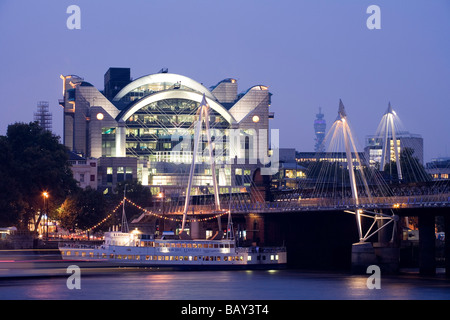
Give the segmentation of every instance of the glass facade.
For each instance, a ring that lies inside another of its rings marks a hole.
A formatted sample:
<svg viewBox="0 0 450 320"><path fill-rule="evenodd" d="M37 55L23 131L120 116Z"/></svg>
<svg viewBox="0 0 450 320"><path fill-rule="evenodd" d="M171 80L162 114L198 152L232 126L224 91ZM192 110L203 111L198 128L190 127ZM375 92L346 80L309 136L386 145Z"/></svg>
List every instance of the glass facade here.
<svg viewBox="0 0 450 320"><path fill-rule="evenodd" d="M214 156L216 163L216 175L221 191L228 192L229 188L248 186L257 167L262 165L259 161L265 157L266 151L259 153L260 148L268 143L268 110L270 103L270 94L266 86L255 86L242 93L237 93L237 81L233 79L226 79L217 86L208 89L200 83L187 77L163 71L131 80L129 68L110 68L105 76L105 91L101 92L77 76L60 76L63 80L64 96L60 103L64 108L64 143L70 150L88 157L99 159L99 186L110 189L118 182L137 178L142 184L154 187L167 186L177 186L185 188L193 155L195 126L198 122L200 104L204 95L210 105L208 119ZM204 192L211 194L207 189L212 186L212 182L208 140L204 123L196 157L194 185L207 187ZM242 172L235 172L236 167L242 167ZM86 175L82 178L86 181L90 179Z"/></svg>
<svg viewBox="0 0 450 320"><path fill-rule="evenodd" d="M187 148L193 150L194 123L198 118L197 111L199 106L198 102L185 99L167 99L151 103L137 111L126 120L126 152L127 156L139 156L141 159L153 161L166 161L179 159L179 162L187 163L191 161L192 153L185 154L183 149L179 144L184 136L191 136L191 148ZM224 135L223 129L228 129L230 124L220 115L212 109L210 111L210 125L214 132L216 138ZM105 134L103 142L109 139ZM201 151L207 146L203 143Z"/></svg>
<svg viewBox="0 0 450 320"><path fill-rule="evenodd" d="M157 83L147 83L134 89L129 92L123 97L120 99L120 103L127 103L135 101L140 99L146 96L160 91L177 89L195 91L195 90L189 87L176 82L159 82Z"/></svg>
<svg viewBox="0 0 450 320"><path fill-rule="evenodd" d="M142 165L137 168L141 181L151 185L170 185L174 186L187 181L185 175L188 173L194 147L194 125L198 119L199 102L187 99L174 98L176 99L165 99L153 102L141 108L125 120L125 132L126 156L138 158ZM230 123L214 109L210 108L209 120L211 133L214 144L214 153L217 161L227 162L227 153L226 148L227 136ZM209 153L206 141L206 135L203 131L201 144L199 145L198 158L202 165L195 169L198 176L194 179L194 185L212 185L211 173L208 168L209 160ZM102 157L114 157L116 145L116 128L102 128ZM167 84L151 84L140 87L123 98L132 101L132 97L143 96L150 90L157 90L163 88L167 88ZM218 173L220 185L230 185L231 179L229 166L221 166ZM122 168L118 168L117 177L118 181L126 180L126 175Z"/></svg>

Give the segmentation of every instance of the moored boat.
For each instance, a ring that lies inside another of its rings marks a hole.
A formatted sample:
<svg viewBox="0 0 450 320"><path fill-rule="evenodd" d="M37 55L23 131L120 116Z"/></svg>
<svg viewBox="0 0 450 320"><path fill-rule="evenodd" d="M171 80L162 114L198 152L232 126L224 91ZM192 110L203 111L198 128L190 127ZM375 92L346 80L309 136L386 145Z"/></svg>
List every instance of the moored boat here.
<svg viewBox="0 0 450 320"><path fill-rule="evenodd" d="M74 243L61 243L59 249L64 260L105 262L105 265L114 266L157 267L167 267L179 269L273 269L286 267L287 255L284 247L237 247L234 239L204 240L183 239L170 233L166 233L159 238L136 232L128 232L112 231L106 233L103 244L94 246Z"/></svg>

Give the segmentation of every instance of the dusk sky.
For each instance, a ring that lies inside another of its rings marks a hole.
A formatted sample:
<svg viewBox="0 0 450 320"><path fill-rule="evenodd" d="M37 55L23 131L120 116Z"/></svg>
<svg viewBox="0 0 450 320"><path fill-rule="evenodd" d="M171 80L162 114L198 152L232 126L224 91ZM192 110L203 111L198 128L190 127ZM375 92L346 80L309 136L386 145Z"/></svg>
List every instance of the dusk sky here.
<svg viewBox="0 0 450 320"><path fill-rule="evenodd" d="M109 67L129 67L133 78L157 72L162 68L168 68L169 72L185 75L209 87L226 78L237 78L240 92L259 84L267 85L273 95L271 109L275 114L270 128L280 129L281 147L291 147L301 151L314 151L314 117L321 106L329 129L337 115L339 99L343 101L362 152L365 136L374 133L390 101L407 130L424 137L425 161L450 154L450 0L417 1L381 0L318 0L300 1L274 0L178 1L172 0L84 1L42 0L38 1L0 0L0 135L5 135L8 124L32 121L38 101L49 101L53 119L53 132L62 136L62 109L57 103L62 96L62 81L60 75L76 74L103 91L103 77ZM74 4L81 8L81 30L69 30L65 24L70 15L66 13L67 7ZM378 5L381 10L381 29L369 30L365 21L372 15L365 12L370 5Z"/></svg>

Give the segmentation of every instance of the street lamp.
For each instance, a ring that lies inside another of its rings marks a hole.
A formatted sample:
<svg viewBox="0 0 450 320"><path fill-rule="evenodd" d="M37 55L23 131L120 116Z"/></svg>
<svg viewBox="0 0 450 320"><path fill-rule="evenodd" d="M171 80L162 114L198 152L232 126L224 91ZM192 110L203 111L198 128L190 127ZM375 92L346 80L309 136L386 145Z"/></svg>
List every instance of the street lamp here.
<svg viewBox="0 0 450 320"><path fill-rule="evenodd" d="M44 201L44 209L46 213L46 238L48 241L48 203L49 193L46 191L45 190L42 194Z"/></svg>

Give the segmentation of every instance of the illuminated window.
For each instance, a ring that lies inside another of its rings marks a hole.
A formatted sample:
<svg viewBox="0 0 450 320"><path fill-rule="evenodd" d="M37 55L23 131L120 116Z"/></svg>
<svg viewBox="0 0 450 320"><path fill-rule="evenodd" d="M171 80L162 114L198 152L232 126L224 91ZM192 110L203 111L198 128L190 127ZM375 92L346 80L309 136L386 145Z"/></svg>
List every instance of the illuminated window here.
<svg viewBox="0 0 450 320"><path fill-rule="evenodd" d="M297 171L297 178L305 178L306 176L306 174L305 173L301 171Z"/></svg>
<svg viewBox="0 0 450 320"><path fill-rule="evenodd" d="M117 181L119 182L124 181L125 176L124 173L124 167L118 167L117 170Z"/></svg>
<svg viewBox="0 0 450 320"><path fill-rule="evenodd" d="M295 178L295 170L285 170L285 174L287 178Z"/></svg>
<svg viewBox="0 0 450 320"><path fill-rule="evenodd" d="M113 179L113 168L111 167L107 167L107 181L108 183L112 183Z"/></svg>

